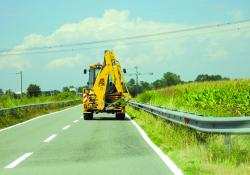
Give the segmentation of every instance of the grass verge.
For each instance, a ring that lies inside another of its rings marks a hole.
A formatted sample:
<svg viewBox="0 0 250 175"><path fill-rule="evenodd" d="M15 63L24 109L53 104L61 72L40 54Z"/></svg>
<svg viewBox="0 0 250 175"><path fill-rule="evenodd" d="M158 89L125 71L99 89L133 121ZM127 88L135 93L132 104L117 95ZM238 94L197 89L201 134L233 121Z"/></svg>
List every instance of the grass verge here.
<svg viewBox="0 0 250 175"><path fill-rule="evenodd" d="M132 106L127 106L127 112L145 131L154 143L164 151L181 169L186 175L208 175L212 174L219 175L223 174L232 175L246 175L250 174L250 135L232 136L232 148L228 150L224 143L224 136L220 135L213 135L201 133L180 125L175 124L154 116L148 113L142 111L136 110Z"/></svg>
<svg viewBox="0 0 250 175"><path fill-rule="evenodd" d="M1 116L0 117L0 128L3 128L20 123L27 120L34 118L41 115L50 113L56 111L62 110L79 104L80 103L70 103L67 105L52 105L49 107L40 109L36 109L24 110L17 111L10 113L5 113Z"/></svg>

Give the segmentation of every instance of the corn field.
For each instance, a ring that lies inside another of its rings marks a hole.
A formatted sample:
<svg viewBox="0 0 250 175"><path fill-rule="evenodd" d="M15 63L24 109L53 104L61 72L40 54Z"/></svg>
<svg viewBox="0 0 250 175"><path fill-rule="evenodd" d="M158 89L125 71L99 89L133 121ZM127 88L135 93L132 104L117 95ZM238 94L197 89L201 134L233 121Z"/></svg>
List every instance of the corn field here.
<svg viewBox="0 0 250 175"><path fill-rule="evenodd" d="M250 79L245 79L243 80L217 81L209 82L195 83L191 83L168 87L157 90L149 91L143 93L137 96L136 100L140 102L144 102L150 104L163 106L168 108L185 112L194 113L198 115L211 116L225 116L223 117L232 116L250 116Z"/></svg>

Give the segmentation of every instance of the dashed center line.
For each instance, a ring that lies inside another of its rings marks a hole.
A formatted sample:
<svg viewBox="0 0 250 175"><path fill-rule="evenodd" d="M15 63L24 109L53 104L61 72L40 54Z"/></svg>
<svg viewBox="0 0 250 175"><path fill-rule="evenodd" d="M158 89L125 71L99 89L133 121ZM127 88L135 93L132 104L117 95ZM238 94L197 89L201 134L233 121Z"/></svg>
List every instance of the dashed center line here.
<svg viewBox="0 0 250 175"><path fill-rule="evenodd" d="M34 153L30 152L28 153L23 154L21 157L20 157L5 167L7 169L13 168L19 164Z"/></svg>
<svg viewBox="0 0 250 175"><path fill-rule="evenodd" d="M65 130L69 128L70 126L71 125L66 125L66 126L61 129L64 130Z"/></svg>
<svg viewBox="0 0 250 175"><path fill-rule="evenodd" d="M80 120L75 120L72 122L76 123Z"/></svg>
<svg viewBox="0 0 250 175"><path fill-rule="evenodd" d="M52 135L43 141L44 142L49 142L57 136L58 135L54 134Z"/></svg>

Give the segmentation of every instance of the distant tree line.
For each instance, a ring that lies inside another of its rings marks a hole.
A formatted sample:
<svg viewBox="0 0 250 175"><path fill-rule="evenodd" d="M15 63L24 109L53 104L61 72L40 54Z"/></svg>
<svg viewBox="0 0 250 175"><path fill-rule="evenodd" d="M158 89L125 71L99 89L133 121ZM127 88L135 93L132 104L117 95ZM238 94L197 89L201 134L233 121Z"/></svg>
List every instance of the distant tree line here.
<svg viewBox="0 0 250 175"><path fill-rule="evenodd" d="M42 95L47 96L54 96L61 93L71 93L77 95L82 95L82 90L83 86L79 87L70 86L66 86L62 88L62 91L57 90L43 91L41 89L39 85L34 84L30 84L27 89L26 93L23 93L23 96L32 97L38 97ZM20 93L16 93L13 91L9 89L4 92L0 87L0 96L4 96L3 95L12 97L17 99L22 97Z"/></svg>
<svg viewBox="0 0 250 175"><path fill-rule="evenodd" d="M130 79L127 84L127 86L131 95L134 96L139 93L141 93L146 90L156 89L164 87L187 83L192 82L214 81L223 80L229 80L229 78L225 77L220 76L222 75L215 75L199 74L194 81L190 81L186 82L182 80L181 81L181 76L171 72L167 72L165 73L164 73L162 78L160 79L155 80L154 82L150 83L144 81L140 81L140 84L138 85L136 84L134 79Z"/></svg>
<svg viewBox="0 0 250 175"><path fill-rule="evenodd" d="M194 80L198 82L206 81L210 81L225 80L229 80L229 78L225 77L220 76L222 75L211 75L205 74L202 74L198 75L196 79Z"/></svg>
<svg viewBox="0 0 250 175"><path fill-rule="evenodd" d="M141 93L146 90L156 89L164 87L193 82L193 81L190 81L186 82L182 80L181 79L180 75L171 72L167 72L163 74L162 78L158 79L151 83L149 83L145 81L141 81L138 85L136 84L134 79L130 79L127 84L127 86L131 95L134 96L139 93ZM27 89L27 92L23 94L28 97L37 97L43 95L48 96L52 96L56 95L60 93L68 92L72 93L76 95L82 95L82 92L83 86L79 87L70 86L66 86L62 88L62 91L56 90L46 91L42 91L40 87L41 86L39 86L35 84L30 84ZM212 81L223 80L229 80L229 78L225 77L220 76L222 75L217 75L199 74L194 81L194 82ZM10 89L5 91L5 93L1 88L0 90L0 96L2 95L6 95L11 96L15 98L20 98L20 94L18 94L10 90Z"/></svg>

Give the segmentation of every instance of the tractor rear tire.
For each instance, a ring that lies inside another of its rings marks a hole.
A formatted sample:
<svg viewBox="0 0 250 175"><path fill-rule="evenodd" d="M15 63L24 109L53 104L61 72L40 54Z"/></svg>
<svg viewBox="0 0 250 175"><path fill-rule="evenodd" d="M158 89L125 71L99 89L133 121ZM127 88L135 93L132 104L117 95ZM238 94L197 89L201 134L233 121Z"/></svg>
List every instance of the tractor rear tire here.
<svg viewBox="0 0 250 175"><path fill-rule="evenodd" d="M83 116L84 120L92 120L93 118L93 113L91 112L87 112L83 113Z"/></svg>
<svg viewBox="0 0 250 175"><path fill-rule="evenodd" d="M125 113L116 113L116 119L119 120L125 120Z"/></svg>

